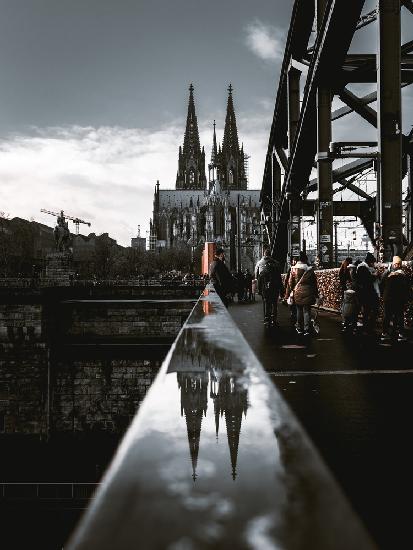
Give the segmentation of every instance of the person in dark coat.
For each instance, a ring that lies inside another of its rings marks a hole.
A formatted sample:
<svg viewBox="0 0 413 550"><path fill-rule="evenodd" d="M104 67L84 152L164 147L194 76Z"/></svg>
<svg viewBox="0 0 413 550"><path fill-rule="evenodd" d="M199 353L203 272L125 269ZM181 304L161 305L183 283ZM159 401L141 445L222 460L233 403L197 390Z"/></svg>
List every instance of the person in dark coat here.
<svg viewBox="0 0 413 550"><path fill-rule="evenodd" d="M245 297L245 280L244 275L240 269L237 273L237 290L238 302L240 302L244 301Z"/></svg>
<svg viewBox="0 0 413 550"><path fill-rule="evenodd" d="M378 313L379 304L378 275L374 266L375 262L374 256L369 252L366 256L365 261L358 264L355 276L355 289L358 302L362 310L363 324L363 330L370 335L374 333L376 321Z"/></svg>
<svg viewBox="0 0 413 550"><path fill-rule="evenodd" d="M225 254L223 248L218 248L215 253L214 259L211 263L209 269L209 275L210 281L214 286L215 290L220 297L226 307L227 307L230 300L229 297L234 289L233 278L229 270L225 264Z"/></svg>
<svg viewBox="0 0 413 550"><path fill-rule="evenodd" d="M281 275L281 270L278 262L271 257L271 251L268 246L264 250L263 256L257 263L255 267L255 277L258 281L258 290L262 297L264 312L264 324L266 328L277 326L277 303L283 287Z"/></svg>
<svg viewBox="0 0 413 550"><path fill-rule="evenodd" d="M252 299L252 285L253 277L249 270L247 269L244 274L245 286L245 294L246 298L244 299L251 301Z"/></svg>
<svg viewBox="0 0 413 550"><path fill-rule="evenodd" d="M383 324L383 328L381 338L382 341L387 341L391 339L390 330L390 325L393 324L393 332L399 342L407 340L404 334L404 308L409 299L410 289L410 282L408 277L402 269L402 261L400 257L394 256L391 264L382 276L381 287L383 294L384 313Z"/></svg>
<svg viewBox="0 0 413 550"><path fill-rule="evenodd" d="M290 321L293 328L296 326L297 322L297 311L295 303L289 303L289 305L285 296L282 302L288 305L290 316ZM285 280L287 287L290 276L292 267L296 265L297 261L297 259L293 257L292 256L290 267L288 268Z"/></svg>
<svg viewBox="0 0 413 550"><path fill-rule="evenodd" d="M347 284L352 282L351 281L351 273L349 267L352 263L352 259L351 257L347 257L340 265L339 274L340 285L342 297L343 297L344 293L347 289Z"/></svg>

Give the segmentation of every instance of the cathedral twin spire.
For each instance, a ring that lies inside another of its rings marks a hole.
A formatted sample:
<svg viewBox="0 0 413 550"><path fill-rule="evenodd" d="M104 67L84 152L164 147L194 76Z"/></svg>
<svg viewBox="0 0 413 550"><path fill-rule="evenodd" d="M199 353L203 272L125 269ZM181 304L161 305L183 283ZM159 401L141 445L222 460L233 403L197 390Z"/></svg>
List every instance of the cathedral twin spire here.
<svg viewBox="0 0 413 550"><path fill-rule="evenodd" d="M176 182L176 189L204 189L206 185L205 166L205 152L203 147L201 151L199 136L198 124L195 109L194 96L193 94L194 88L191 82L189 89L189 95L188 110L185 134L183 148L179 147L178 172Z"/></svg>
<svg viewBox="0 0 413 550"><path fill-rule="evenodd" d="M211 162L209 166L211 180L211 169L213 174L212 181L216 178L220 180L222 189L247 189L247 181L244 164L245 160L243 148L240 149L232 95L233 85L229 84L227 108L222 148L217 149L215 121L213 127L213 143L211 157ZM192 82L189 89L188 113L183 148L179 148L178 170L176 182L176 189L206 190L205 164L205 154L204 147L200 147L199 133L193 92L194 88Z"/></svg>

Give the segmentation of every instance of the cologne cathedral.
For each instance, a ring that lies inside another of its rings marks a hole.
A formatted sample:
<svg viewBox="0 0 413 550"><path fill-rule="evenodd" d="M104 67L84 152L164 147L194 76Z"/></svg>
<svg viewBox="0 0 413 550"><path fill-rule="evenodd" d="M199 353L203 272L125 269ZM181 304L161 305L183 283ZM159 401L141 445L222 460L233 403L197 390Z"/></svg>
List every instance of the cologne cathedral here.
<svg viewBox="0 0 413 550"><path fill-rule="evenodd" d="M205 242L214 242L225 249L228 263L231 270L243 269L252 269L259 258L261 236L259 199L261 191L248 189L247 163L248 158L239 142L233 99L233 88L229 85L224 133L222 143L217 144L215 121L213 125L212 148L207 180L205 165L205 148L201 147L194 98L194 86L190 84L188 110L183 146L179 147L178 162L175 189L161 189L158 181L155 188L150 246L152 250L176 247L189 246L193 249L202 248Z"/></svg>

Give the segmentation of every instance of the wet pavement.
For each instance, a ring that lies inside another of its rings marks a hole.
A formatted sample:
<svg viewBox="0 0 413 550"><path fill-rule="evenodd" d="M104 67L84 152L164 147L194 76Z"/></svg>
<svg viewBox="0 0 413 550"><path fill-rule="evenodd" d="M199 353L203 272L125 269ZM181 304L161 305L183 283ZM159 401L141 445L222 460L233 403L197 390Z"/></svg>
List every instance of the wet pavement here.
<svg viewBox="0 0 413 550"><path fill-rule="evenodd" d="M307 339L299 338L291 328L287 306L279 305L279 328L269 332L264 330L262 319L262 302L258 299L256 303L231 304L229 311L273 381L301 422L380 548L404 548L410 546L410 506L405 507L413 490L413 447L411 443L413 404L411 397L413 392L413 345L411 333L407 344L383 345L375 338L341 335L340 316L325 312L319 312L320 335Z"/></svg>

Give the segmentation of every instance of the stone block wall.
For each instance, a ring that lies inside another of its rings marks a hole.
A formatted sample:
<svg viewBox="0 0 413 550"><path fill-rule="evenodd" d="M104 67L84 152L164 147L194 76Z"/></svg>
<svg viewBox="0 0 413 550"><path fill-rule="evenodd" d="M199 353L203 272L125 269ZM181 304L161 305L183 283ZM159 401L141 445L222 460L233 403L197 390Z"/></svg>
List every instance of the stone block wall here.
<svg viewBox="0 0 413 550"><path fill-rule="evenodd" d="M24 342L1 342L0 347L0 433L38 434L40 436L46 435L47 429L47 380L48 350L45 343L37 342L30 343Z"/></svg>
<svg viewBox="0 0 413 550"><path fill-rule="evenodd" d="M54 285L59 286L65 286L70 284L70 277L73 277L75 272L72 254L63 252L55 252L47 254L46 259L46 278L53 282Z"/></svg>
<svg viewBox="0 0 413 550"><path fill-rule="evenodd" d="M165 338L174 339L194 306L192 302L156 302L156 303L125 301L116 303L106 302L92 302L67 304L64 313L65 319L61 331L66 336L71 339L102 339L106 338L127 339L148 339Z"/></svg>
<svg viewBox="0 0 413 550"><path fill-rule="evenodd" d="M0 434L31 434L40 438L54 431L73 431L92 430L115 431L126 425L134 414L157 372L163 352L151 356L157 359L145 359L145 348L141 349L133 359L118 359L111 357L104 359L73 359L66 361L56 358L56 352L61 349L62 335L88 343L96 339L100 342L132 343L170 343L175 338L193 306L191 294L194 290L177 289L177 293L186 292L182 299L157 301L121 299L68 303L72 293L80 290L70 287L62 287L46 291L29 288L3 288L0 297Z"/></svg>
<svg viewBox="0 0 413 550"><path fill-rule="evenodd" d="M42 335L42 304L12 303L0 304L0 342L11 341L28 341L39 340Z"/></svg>
<svg viewBox="0 0 413 550"><path fill-rule="evenodd" d="M78 359L68 362L60 362L56 365L53 400L53 429L59 432L101 431L122 433L132 419L158 371L161 364L161 360L131 359Z"/></svg>

